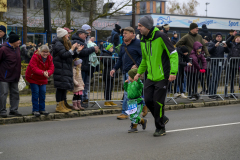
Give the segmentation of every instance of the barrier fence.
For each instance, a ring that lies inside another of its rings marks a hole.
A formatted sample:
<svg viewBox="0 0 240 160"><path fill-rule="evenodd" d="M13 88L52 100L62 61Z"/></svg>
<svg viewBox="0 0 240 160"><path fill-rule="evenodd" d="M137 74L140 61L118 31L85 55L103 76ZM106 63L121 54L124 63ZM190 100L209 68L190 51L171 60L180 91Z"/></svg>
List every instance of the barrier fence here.
<svg viewBox="0 0 240 160"><path fill-rule="evenodd" d="M239 80L240 58L230 58L229 60L226 58L211 58L210 62L205 59L196 63L192 63L192 59L190 58L192 66L179 66L179 71L177 77L175 81L169 83L168 88L166 102L173 101L177 104L177 98L189 98L189 100L196 100L200 95L200 98L206 97L211 98L219 98L223 101L225 97L231 96L233 98L237 99L236 93L239 94ZM90 60L90 73L91 79L89 85L89 89L88 94L90 103L92 102L97 105L101 108L98 102L113 101L122 101L124 92L123 85L126 78L120 69L114 73L114 77L110 77L110 72L119 59L115 57L98 56L93 58L96 60ZM204 67L206 67L205 73L200 73L202 72L198 71ZM146 76L141 79L144 84ZM185 96L180 94L185 92Z"/></svg>

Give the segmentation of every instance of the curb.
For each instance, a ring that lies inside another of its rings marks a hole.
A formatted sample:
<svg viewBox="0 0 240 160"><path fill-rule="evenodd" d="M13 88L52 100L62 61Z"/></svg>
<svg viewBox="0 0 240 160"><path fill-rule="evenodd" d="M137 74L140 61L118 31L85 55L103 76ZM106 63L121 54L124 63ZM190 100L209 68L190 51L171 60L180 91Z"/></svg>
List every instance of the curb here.
<svg viewBox="0 0 240 160"><path fill-rule="evenodd" d="M114 114L118 114L122 112L122 109L120 108L118 109L106 109L98 110L78 111L74 111L67 113L51 113L47 116L41 115L40 117L30 116L15 117L7 118L0 118L0 125L9 124L22 123L31 122L48 121L52 121L58 119L72 118L81 117L91 116L100 115ZM234 104L238 104L240 103L240 99L238 100L230 100L218 101L206 102L196 103L184 104L170 105L166 105L165 107L165 111L170 110L175 110L191 108L198 108L207 107L218 106Z"/></svg>

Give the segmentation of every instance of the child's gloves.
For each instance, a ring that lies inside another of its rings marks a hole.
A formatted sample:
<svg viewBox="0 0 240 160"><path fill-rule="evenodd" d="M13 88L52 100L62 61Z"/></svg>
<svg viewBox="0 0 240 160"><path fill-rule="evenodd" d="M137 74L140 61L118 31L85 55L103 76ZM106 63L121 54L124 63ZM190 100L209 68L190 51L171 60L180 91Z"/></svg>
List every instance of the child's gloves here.
<svg viewBox="0 0 240 160"><path fill-rule="evenodd" d="M200 69L199 72L201 73L205 73L207 71L204 69Z"/></svg>

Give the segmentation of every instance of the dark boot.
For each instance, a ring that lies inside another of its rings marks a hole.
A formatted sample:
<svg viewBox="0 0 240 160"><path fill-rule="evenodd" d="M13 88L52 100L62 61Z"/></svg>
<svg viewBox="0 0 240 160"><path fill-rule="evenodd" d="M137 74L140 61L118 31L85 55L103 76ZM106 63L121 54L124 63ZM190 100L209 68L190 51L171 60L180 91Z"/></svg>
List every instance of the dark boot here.
<svg viewBox="0 0 240 160"><path fill-rule="evenodd" d="M128 133L137 133L138 132L137 125L139 124L134 124L132 122L130 127L132 128L129 130L128 129Z"/></svg>
<svg viewBox="0 0 240 160"><path fill-rule="evenodd" d="M67 102L68 101L64 101L65 106L69 109L72 109L73 107L74 106L70 106Z"/></svg>
<svg viewBox="0 0 240 160"><path fill-rule="evenodd" d="M163 136L167 134L166 133L165 129L156 129L154 134L152 135L155 137Z"/></svg>
<svg viewBox="0 0 240 160"><path fill-rule="evenodd" d="M148 109L146 105L145 105L142 110L143 114L142 115L144 118L148 113Z"/></svg>
<svg viewBox="0 0 240 160"><path fill-rule="evenodd" d="M145 130L146 128L147 123L147 119L142 119L141 117L140 124L142 125L142 129Z"/></svg>

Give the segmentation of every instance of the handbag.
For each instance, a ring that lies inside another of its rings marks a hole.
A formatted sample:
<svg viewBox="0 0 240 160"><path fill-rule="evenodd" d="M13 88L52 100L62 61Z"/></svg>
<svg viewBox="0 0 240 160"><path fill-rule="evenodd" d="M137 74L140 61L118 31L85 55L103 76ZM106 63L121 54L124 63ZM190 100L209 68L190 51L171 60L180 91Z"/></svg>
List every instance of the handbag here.
<svg viewBox="0 0 240 160"><path fill-rule="evenodd" d="M18 84L18 88L20 92L21 91L26 87L26 83L23 78L21 74L20 77Z"/></svg>

